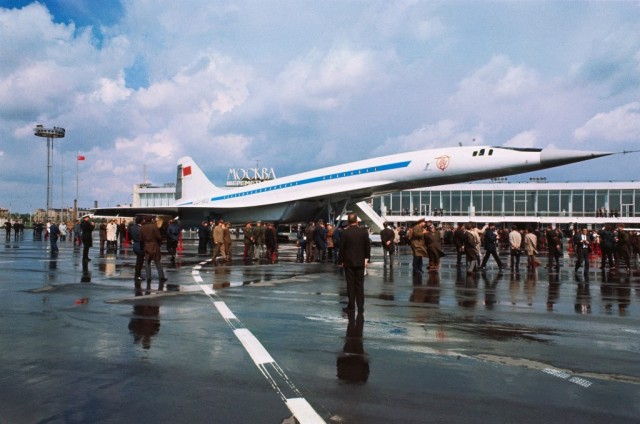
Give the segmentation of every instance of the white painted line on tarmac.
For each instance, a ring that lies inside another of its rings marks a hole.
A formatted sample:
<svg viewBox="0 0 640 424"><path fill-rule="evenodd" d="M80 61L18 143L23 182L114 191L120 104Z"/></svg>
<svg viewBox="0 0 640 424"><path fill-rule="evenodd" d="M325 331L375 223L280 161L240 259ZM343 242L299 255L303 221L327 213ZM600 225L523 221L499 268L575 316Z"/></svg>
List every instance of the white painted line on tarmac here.
<svg viewBox="0 0 640 424"><path fill-rule="evenodd" d="M227 319L237 319L235 315L233 313L224 302L218 301L217 300L214 304L223 318Z"/></svg>
<svg viewBox="0 0 640 424"><path fill-rule="evenodd" d="M219 299L217 293L210 287L204 284L199 272L201 266L194 266L192 273L194 280L200 288L210 299L220 314L225 320L250 356L255 364L271 385L300 424L315 424L326 423L322 418L304 398L257 338L245 327L230 309L225 302ZM283 388L277 383L278 378L286 390L295 396L288 397L284 394ZM241 286L243 283L230 283L235 286ZM269 369L276 372L272 376ZM204 265L211 260L200 263Z"/></svg>
<svg viewBox="0 0 640 424"><path fill-rule="evenodd" d="M578 377L573 377L568 380L569 381L579 385L586 388L592 385L592 382L589 381L585 379Z"/></svg>
<svg viewBox="0 0 640 424"><path fill-rule="evenodd" d="M543 368L542 372L564 379L570 382L581 386L587 388L594 384L590 381L576 376L571 377L571 374L564 371L552 368Z"/></svg>
<svg viewBox="0 0 640 424"><path fill-rule="evenodd" d="M247 328L241 328L234 331L235 334L251 357L256 365L261 365L275 362L271 356L253 334Z"/></svg>
<svg viewBox="0 0 640 424"><path fill-rule="evenodd" d="M542 371L553 376L564 379L568 379L571 375L561 370L550 368L546 368L542 370Z"/></svg>
<svg viewBox="0 0 640 424"><path fill-rule="evenodd" d="M212 296L216 294L216 293L213 289L208 286L204 285L200 285L201 288L205 294Z"/></svg>
<svg viewBox="0 0 640 424"><path fill-rule="evenodd" d="M322 423L326 423L317 413L307 401L303 398L293 398L291 399L287 399L286 403L288 408L301 423L309 424Z"/></svg>

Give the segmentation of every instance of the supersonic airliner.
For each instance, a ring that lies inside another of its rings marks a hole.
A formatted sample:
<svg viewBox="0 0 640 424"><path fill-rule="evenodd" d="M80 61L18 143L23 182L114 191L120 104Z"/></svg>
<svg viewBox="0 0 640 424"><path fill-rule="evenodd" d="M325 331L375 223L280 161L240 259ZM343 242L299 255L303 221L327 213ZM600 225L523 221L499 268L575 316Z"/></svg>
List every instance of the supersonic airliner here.
<svg viewBox="0 0 640 424"><path fill-rule="evenodd" d="M408 152L373 158L315 170L240 187L222 188L215 186L190 157L180 157L177 167L176 200L172 206L99 208L94 210L94 214L100 216L132 216L138 214L170 215L178 218L186 225L199 223L203 220L220 219L236 224L258 220L285 223L304 222L318 218L327 218L330 211L346 211L351 205L371 197L395 191L471 181L504 176L560 166L615 154L611 152L591 152L568 150L479 146L459 146Z"/></svg>

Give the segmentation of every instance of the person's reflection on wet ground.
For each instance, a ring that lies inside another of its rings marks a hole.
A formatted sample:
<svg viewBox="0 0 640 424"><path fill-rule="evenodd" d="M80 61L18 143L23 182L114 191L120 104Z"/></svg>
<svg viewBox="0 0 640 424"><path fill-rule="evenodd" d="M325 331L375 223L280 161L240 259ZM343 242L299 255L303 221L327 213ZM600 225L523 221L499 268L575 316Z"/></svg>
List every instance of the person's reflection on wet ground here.
<svg viewBox="0 0 640 424"><path fill-rule="evenodd" d="M441 292L440 281L440 273L430 273L427 277L426 285L423 285L423 275L419 273L413 274L413 287L408 302L432 305L439 305ZM436 308L424 308L421 307L412 309L415 321L419 323L423 323L432 322L436 317L438 309Z"/></svg>
<svg viewBox="0 0 640 424"><path fill-rule="evenodd" d="M575 279L577 284L576 287L576 293L575 312L581 314L587 314L591 313L591 299L589 283L589 274L584 274L584 280L579 274L575 274Z"/></svg>
<svg viewBox="0 0 640 424"><path fill-rule="evenodd" d="M141 344L143 349L150 349L152 336L153 337L158 334L160 328L159 311L160 305L140 304L134 304L132 313L133 315L128 326L128 328L133 337L134 344ZM136 296L140 296L144 294L141 289L136 289Z"/></svg>
<svg viewBox="0 0 640 424"><path fill-rule="evenodd" d="M394 272L392 271L390 271L386 268L384 268L383 271L383 283L387 283L391 284L394 283Z"/></svg>
<svg viewBox="0 0 640 424"><path fill-rule="evenodd" d="M364 318L363 314L355 314L355 312L348 313L348 324L343 352L337 359L337 375L338 379L348 382L355 383L365 383L368 379L370 372L368 356L364 351L363 342L363 334Z"/></svg>
<svg viewBox="0 0 640 424"><path fill-rule="evenodd" d="M57 269L57 265L58 251L56 250L52 250L50 253L49 268L50 270L54 270Z"/></svg>
<svg viewBox="0 0 640 424"><path fill-rule="evenodd" d="M82 261L82 271L81 282L83 283L87 283L91 282L91 273L89 270L88 265L88 261Z"/></svg>
<svg viewBox="0 0 640 424"><path fill-rule="evenodd" d="M423 285L422 287L423 282L423 278L422 274L418 273L414 273L412 277L413 279L413 288L410 296L408 301L415 303L424 303L425 299L425 291Z"/></svg>
<svg viewBox="0 0 640 424"><path fill-rule="evenodd" d="M214 276L213 280L213 284L212 289L217 290L225 288L230 287L230 281L232 270L232 268L227 266L228 263L223 262L219 266L214 268L213 271ZM251 268L243 269L243 281L249 281L248 285L253 283L258 282L256 275L253 274Z"/></svg>
<svg viewBox="0 0 640 424"><path fill-rule="evenodd" d="M465 279L456 279L456 286L455 295L458 305L467 308L473 308L477 305L478 285L478 275L467 274Z"/></svg>
<svg viewBox="0 0 640 424"><path fill-rule="evenodd" d="M626 275L619 283L615 290L617 296L619 312L619 316L627 316L627 309L631 302L631 281L629 275Z"/></svg>
<svg viewBox="0 0 640 424"><path fill-rule="evenodd" d="M509 283L509 292L511 305L516 306L519 300L519 298L521 277L521 273L511 273Z"/></svg>
<svg viewBox="0 0 640 424"><path fill-rule="evenodd" d="M429 304L438 305L440 302L440 273L430 273L427 279L427 284L425 292L424 302Z"/></svg>
<svg viewBox="0 0 640 424"><path fill-rule="evenodd" d="M627 308L630 304L631 300L631 281L629 276L620 277L619 275L613 273L607 274L603 269L602 276L602 281L600 286L601 290L601 297L605 313L612 314L616 303L618 306L618 316L627 316Z"/></svg>
<svg viewBox="0 0 640 424"><path fill-rule="evenodd" d="M537 278L535 272L527 272L525 279L524 286L524 290L527 301L527 306L533 306L534 301L536 292L536 288Z"/></svg>
<svg viewBox="0 0 640 424"><path fill-rule="evenodd" d="M548 284L547 305L547 310L551 312L554 308L554 304L558 303L560 293L560 289L559 274L555 273L550 273L548 278L549 282ZM527 272L535 273L535 271L529 271Z"/></svg>
<svg viewBox="0 0 640 424"><path fill-rule="evenodd" d="M494 275L490 279L485 272L482 273L482 277L484 284L484 292L485 296L484 303L486 309L492 309L497 302L496 287L498 282L502 279L503 275L502 270Z"/></svg>
<svg viewBox="0 0 640 424"><path fill-rule="evenodd" d="M394 289L395 291L393 272L389 273L386 267L383 271L383 284L381 288L381 292L378 298L384 300L393 301L395 298Z"/></svg>

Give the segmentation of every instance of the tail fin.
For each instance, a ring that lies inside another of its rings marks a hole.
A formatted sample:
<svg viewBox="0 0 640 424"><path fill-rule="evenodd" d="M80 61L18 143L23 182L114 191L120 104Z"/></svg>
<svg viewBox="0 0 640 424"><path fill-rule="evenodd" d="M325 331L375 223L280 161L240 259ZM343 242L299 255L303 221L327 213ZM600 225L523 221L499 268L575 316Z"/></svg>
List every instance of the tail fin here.
<svg viewBox="0 0 640 424"><path fill-rule="evenodd" d="M210 181L191 157L186 156L178 159L176 186L176 195L175 197L176 203L188 201L192 201L199 198L210 196L214 193L222 191Z"/></svg>

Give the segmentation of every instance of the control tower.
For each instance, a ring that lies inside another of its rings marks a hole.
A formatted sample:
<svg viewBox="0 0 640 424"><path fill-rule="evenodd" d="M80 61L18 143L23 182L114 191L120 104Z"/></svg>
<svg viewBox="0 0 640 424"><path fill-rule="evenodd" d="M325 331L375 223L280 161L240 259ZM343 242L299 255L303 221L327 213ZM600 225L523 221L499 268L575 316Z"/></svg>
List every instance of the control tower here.
<svg viewBox="0 0 640 424"><path fill-rule="evenodd" d="M37 125L34 129L35 136L42 137L47 139L47 185L46 208L46 218L49 219L49 212L51 207L52 189L52 173L53 151L53 140L57 138L65 138L65 129L60 127L46 128L42 125Z"/></svg>

